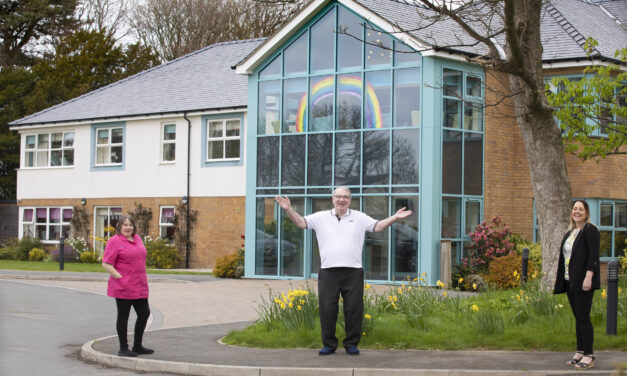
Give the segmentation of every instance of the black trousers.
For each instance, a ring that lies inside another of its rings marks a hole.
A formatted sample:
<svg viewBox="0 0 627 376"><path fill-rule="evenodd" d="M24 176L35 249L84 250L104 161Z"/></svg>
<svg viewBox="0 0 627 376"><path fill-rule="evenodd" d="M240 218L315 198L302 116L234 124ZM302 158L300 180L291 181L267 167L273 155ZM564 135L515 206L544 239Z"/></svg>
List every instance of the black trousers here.
<svg viewBox="0 0 627 376"><path fill-rule="evenodd" d="M338 340L335 333L339 307L339 301L340 293L343 299L346 337L343 341L343 346L357 346L361 338L364 307L363 299L364 285L364 272L362 268L353 268L341 267L320 269L318 283L320 317L322 341L323 345L334 348L338 348Z"/></svg>
<svg viewBox="0 0 627 376"><path fill-rule="evenodd" d="M137 319L135 324L134 339L134 343L133 347L141 347L145 328L150 315L150 311L147 298L139 299L124 299L116 298L117 315L116 327L121 349L128 349L127 332L128 321L130 312L131 306L134 308L137 315Z"/></svg>
<svg viewBox="0 0 627 376"><path fill-rule="evenodd" d="M590 315L594 291L583 291L579 289L572 291L567 287L567 295L571 309L574 315L576 323L576 329L577 351L582 351L586 355L594 354L593 353L594 330L590 319Z"/></svg>

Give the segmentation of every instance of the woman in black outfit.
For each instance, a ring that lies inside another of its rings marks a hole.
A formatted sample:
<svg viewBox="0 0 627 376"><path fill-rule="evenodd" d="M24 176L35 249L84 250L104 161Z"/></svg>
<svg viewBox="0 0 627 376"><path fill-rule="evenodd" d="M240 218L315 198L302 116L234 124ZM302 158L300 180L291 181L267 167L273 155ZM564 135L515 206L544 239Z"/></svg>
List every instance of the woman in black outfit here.
<svg viewBox="0 0 627 376"><path fill-rule="evenodd" d="M593 351L593 328L590 318L590 313L593 299L594 291L600 288L599 263L600 234L596 226L590 223L590 215L589 206L584 200L575 200L572 207L570 226L561 243L557 274L554 293L558 294L566 292L576 323L577 351L571 360L566 363L580 369L594 368L595 357Z"/></svg>

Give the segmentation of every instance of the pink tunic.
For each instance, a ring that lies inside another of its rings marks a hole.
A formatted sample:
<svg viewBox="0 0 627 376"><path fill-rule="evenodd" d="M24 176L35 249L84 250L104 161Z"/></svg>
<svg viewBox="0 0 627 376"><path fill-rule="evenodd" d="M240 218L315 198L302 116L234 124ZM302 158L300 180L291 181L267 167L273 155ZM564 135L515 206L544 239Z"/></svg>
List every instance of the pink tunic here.
<svg viewBox="0 0 627 376"><path fill-rule="evenodd" d="M116 279L110 276L108 283L107 295L115 298L126 299L133 299L148 298L149 293L146 270L146 260L147 252L138 234L134 235L133 241L128 240L123 235L117 234L108 240L103 256L102 262L110 264L122 275L122 278Z"/></svg>

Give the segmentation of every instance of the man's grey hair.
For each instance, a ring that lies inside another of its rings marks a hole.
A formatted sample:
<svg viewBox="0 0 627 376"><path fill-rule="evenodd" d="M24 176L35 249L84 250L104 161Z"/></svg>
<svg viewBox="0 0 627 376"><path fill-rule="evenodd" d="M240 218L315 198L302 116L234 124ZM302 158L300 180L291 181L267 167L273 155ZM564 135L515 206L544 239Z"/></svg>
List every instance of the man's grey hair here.
<svg viewBox="0 0 627 376"><path fill-rule="evenodd" d="M348 187L344 186L340 186L336 188L335 189L333 192L333 196L335 196L335 193L339 190L343 190L347 192L348 192L349 196L352 196L351 191Z"/></svg>

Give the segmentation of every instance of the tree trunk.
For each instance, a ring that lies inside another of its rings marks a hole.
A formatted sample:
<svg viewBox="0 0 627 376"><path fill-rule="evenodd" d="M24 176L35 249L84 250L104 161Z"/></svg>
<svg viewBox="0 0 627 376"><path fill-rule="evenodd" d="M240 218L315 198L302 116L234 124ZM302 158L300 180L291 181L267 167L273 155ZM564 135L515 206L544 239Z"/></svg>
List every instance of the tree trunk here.
<svg viewBox="0 0 627 376"><path fill-rule="evenodd" d="M542 69L542 46L540 38L540 24L542 0L530 0L518 1L506 0L506 11L511 17L506 33L508 41L507 62L512 66L518 67L517 71L509 72L510 83L513 93L519 93L513 97L517 118L525 146L532 184L536 212L539 224L543 264L542 287L546 290L551 289L555 281L561 241L569 222L571 187L567 171L563 143L560 130L554 121L552 108L548 106L544 88Z"/></svg>

